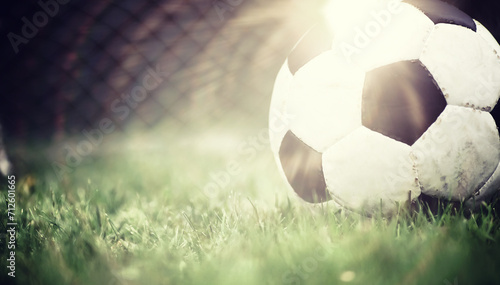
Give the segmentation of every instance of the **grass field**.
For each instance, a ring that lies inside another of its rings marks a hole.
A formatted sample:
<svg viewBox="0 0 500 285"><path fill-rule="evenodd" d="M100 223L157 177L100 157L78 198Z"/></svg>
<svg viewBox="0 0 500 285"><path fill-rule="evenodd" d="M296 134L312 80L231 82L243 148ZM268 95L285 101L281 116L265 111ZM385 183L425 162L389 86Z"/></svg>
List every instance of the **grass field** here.
<svg viewBox="0 0 500 285"><path fill-rule="evenodd" d="M429 218L422 213L412 217L403 214L389 220L381 217L367 218L345 212L330 205L311 206L302 202L290 193L279 176L271 154L265 144L256 145L254 155L242 156L235 150L240 145L248 142L260 131L257 127L243 132L212 129L203 134L180 130L161 136L149 134L138 135L125 143L118 138L107 138L100 149L84 161L61 181L56 179L49 167L33 175L34 183L18 176L16 219L17 219L16 278L7 277L6 258L8 251L4 238L1 244L1 284L92 284L427 284L500 284L500 224L491 209L467 219L461 214L452 215L448 212ZM229 164L240 171L237 175L229 175L226 187L206 187L222 178ZM6 204L1 203L2 233L6 224ZM2 199L7 197L6 184L2 181Z"/></svg>

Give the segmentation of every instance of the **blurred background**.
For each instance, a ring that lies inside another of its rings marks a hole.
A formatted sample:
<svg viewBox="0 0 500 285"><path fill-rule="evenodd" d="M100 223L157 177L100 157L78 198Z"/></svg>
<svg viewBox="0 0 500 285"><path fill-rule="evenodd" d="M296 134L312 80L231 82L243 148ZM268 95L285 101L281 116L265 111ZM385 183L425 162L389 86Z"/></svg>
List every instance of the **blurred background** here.
<svg viewBox="0 0 500 285"><path fill-rule="evenodd" d="M215 0L211 1L191 0L106 1L88 0L42 0L38 1L9 1L2 6L0 27L3 37L1 51L3 58L0 64L2 79L0 115L8 147L15 153L32 143L61 147L74 137L84 137L84 132L99 128L102 119L113 124L113 136L131 137L139 132L172 133L179 130L196 133L223 128L244 129L265 129L273 82L277 71L295 42L320 16L324 0L312 1ZM449 1L481 21L499 38L499 20L492 6L499 5L493 1ZM35 151L35 156L44 160L64 159L65 154L53 150L48 152ZM29 168L31 159L24 158L24 168ZM23 150L16 160L28 154Z"/></svg>
<svg viewBox="0 0 500 285"><path fill-rule="evenodd" d="M266 1L244 0L187 1L179 0L118 1L43 0L4 3L0 26L3 36L0 69L3 78L0 106L0 118L4 128L6 142L19 168L28 168L33 159L62 160L66 154L59 150L73 137L82 137L82 132L98 128L101 120L111 120L115 129L113 136L121 135L127 138L139 132L155 131L158 135L180 129L186 132L206 131L221 125L242 128L253 126L265 127L273 82L277 71L295 42L314 22L322 3L307 3L303 1ZM34 144L55 147L51 152L36 150L34 158L27 159L26 146Z"/></svg>

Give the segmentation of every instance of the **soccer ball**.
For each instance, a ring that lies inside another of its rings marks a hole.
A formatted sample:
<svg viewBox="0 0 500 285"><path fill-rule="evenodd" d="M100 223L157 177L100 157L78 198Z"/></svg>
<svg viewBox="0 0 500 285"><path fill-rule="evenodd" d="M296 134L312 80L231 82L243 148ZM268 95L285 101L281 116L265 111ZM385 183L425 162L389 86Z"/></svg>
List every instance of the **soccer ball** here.
<svg viewBox="0 0 500 285"><path fill-rule="evenodd" d="M421 195L465 203L467 207L474 208L493 197L500 187L500 139L497 127L500 111L494 108L500 96L500 46L484 26L455 7L441 1L371 1L367 11L359 11L356 16L342 19L340 10L338 18L321 21L309 30L294 47L277 76L271 102L269 122L271 147L281 172L297 195L307 202L323 202L331 200L345 208L370 215L376 213L391 214L406 202L415 202Z"/></svg>

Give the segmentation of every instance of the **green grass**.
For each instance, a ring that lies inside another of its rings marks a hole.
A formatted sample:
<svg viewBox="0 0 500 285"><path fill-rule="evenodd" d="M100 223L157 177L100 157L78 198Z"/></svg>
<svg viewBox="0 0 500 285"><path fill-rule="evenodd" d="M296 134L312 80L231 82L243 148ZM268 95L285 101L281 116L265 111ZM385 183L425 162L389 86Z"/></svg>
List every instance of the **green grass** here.
<svg viewBox="0 0 500 285"><path fill-rule="evenodd" d="M234 140L224 138L229 145L217 148L218 143L208 144L210 133L203 140L195 139L201 134L169 135L156 142L151 135L129 145L116 143L110 138L92 160L88 159L62 181L58 181L50 171L37 173L33 189L23 189L23 181L18 181L16 218L19 223L16 254L16 284L406 284L500 284L500 224L491 208L466 220L462 214L453 215L448 212L430 218L421 213L411 217L403 214L391 219L364 217L339 210L329 205L313 207L300 201L288 192L277 172L271 155L267 149L258 150L255 157L249 158L231 154L235 147L255 132L251 130L244 134L235 134ZM210 172L224 171L229 161L239 163L241 174L231 176L231 183L220 191L208 193L202 189L211 181ZM6 246L3 239L0 247L2 284L9 284L5 267ZM6 209L4 203L0 207L2 226L6 223ZM1 195L6 196L3 182Z"/></svg>

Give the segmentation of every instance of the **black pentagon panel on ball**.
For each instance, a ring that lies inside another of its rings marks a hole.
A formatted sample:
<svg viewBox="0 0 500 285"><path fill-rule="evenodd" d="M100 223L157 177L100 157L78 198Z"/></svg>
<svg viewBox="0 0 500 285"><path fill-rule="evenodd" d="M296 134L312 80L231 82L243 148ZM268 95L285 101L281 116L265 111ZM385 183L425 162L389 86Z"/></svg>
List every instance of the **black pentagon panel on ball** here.
<svg viewBox="0 0 500 285"><path fill-rule="evenodd" d="M430 73L420 61L403 61L377 68L367 73L366 75L362 98L362 124L372 130L409 145L414 144L443 111L447 104L445 97Z"/></svg>
<svg viewBox="0 0 500 285"><path fill-rule="evenodd" d="M281 164L288 181L296 193L304 200L311 203L323 202L331 199L326 189L326 183L324 177L322 166L322 154L314 150L303 142L290 131L283 138L279 153Z"/></svg>
<svg viewBox="0 0 500 285"><path fill-rule="evenodd" d="M333 35L325 22L321 21L311 28L296 45L292 50L288 58L288 66L292 74L294 74L302 67L315 57L323 52L328 51L331 47L333 39Z"/></svg>
<svg viewBox="0 0 500 285"><path fill-rule="evenodd" d="M407 3L415 7L421 11L436 24L442 23L451 24L462 26L470 29L476 32L477 28L476 25L472 18L468 15L456 7L450 4L437 0L404 0L403 2Z"/></svg>

